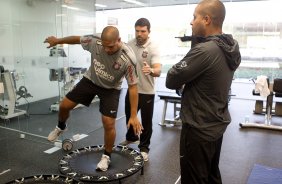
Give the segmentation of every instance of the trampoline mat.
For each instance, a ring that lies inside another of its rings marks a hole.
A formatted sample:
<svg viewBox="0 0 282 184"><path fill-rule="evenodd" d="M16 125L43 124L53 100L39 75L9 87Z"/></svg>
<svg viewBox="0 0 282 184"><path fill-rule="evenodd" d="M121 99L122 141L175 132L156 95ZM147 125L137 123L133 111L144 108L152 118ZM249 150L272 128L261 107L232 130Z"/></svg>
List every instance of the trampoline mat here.
<svg viewBox="0 0 282 184"><path fill-rule="evenodd" d="M33 175L35 176L31 176L25 177L11 181L5 184L7 184L42 184L73 184L78 182L74 180L75 179L69 177L58 175Z"/></svg>
<svg viewBox="0 0 282 184"><path fill-rule="evenodd" d="M67 176L72 177L81 181L92 182L106 182L123 179L132 175L139 171L141 169L143 169L144 161L139 151L137 151L131 148L126 146L122 146L118 145L113 147L113 151L111 155L111 162L109 167L107 171L97 171L96 167L98 163L101 159L101 157L104 152L104 145L99 145L95 146L91 146L78 149L71 152L66 155L60 160L59 167L61 173Z"/></svg>

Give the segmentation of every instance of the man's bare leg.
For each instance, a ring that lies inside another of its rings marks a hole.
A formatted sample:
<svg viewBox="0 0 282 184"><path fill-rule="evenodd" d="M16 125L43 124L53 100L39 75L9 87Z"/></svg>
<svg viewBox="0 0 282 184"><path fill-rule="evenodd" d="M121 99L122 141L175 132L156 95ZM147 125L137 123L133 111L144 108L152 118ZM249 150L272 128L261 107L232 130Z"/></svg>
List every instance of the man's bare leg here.
<svg viewBox="0 0 282 184"><path fill-rule="evenodd" d="M115 141L116 134L115 125L115 118L113 118L102 115L102 119L104 130L104 137L105 151L110 154L112 151L113 146Z"/></svg>
<svg viewBox="0 0 282 184"><path fill-rule="evenodd" d="M67 118L68 119L70 111L78 104L70 100L66 97L60 102L58 117L58 118L60 122L66 122Z"/></svg>
<svg viewBox="0 0 282 184"><path fill-rule="evenodd" d="M61 134L65 131L66 125L66 120L68 119L70 111L78 104L74 102L65 97L61 102L60 104L58 116L58 124L56 128L52 131L51 130L50 134L49 134L47 139L52 142L56 141Z"/></svg>
<svg viewBox="0 0 282 184"><path fill-rule="evenodd" d="M116 134L115 125L115 118L113 118L102 115L102 119L104 130L104 138L105 150L103 155L102 156L101 160L97 165L96 169L98 170L105 171L108 169L110 163L110 159L112 151L113 146L115 141Z"/></svg>

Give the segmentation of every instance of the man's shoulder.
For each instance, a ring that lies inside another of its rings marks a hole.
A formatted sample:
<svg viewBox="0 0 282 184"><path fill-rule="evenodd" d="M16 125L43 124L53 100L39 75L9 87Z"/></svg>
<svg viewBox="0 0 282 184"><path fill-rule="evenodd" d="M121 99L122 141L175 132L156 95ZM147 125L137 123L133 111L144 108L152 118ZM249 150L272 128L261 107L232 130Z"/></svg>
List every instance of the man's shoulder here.
<svg viewBox="0 0 282 184"><path fill-rule="evenodd" d="M136 39L132 39L128 41L127 45L131 47L136 46Z"/></svg>
<svg viewBox="0 0 282 184"><path fill-rule="evenodd" d="M94 34L88 34L90 35L86 35L80 36L83 38L96 39L100 40L101 38L98 34L92 35Z"/></svg>
<svg viewBox="0 0 282 184"><path fill-rule="evenodd" d="M121 58L126 62L130 62L134 61L135 63L136 57L133 51L130 46L127 46L129 45L124 43L121 49Z"/></svg>
<svg viewBox="0 0 282 184"><path fill-rule="evenodd" d="M222 53L220 48L218 47L216 43L210 40L209 41L198 43L190 49L189 54L191 56L195 56L200 59L201 57L203 61L204 59L202 58L211 59L216 57L219 56L217 55Z"/></svg>
<svg viewBox="0 0 282 184"><path fill-rule="evenodd" d="M213 41L212 40L208 40L208 41L198 43L193 47L191 48L194 49L201 51L208 51L212 49L217 48L217 44Z"/></svg>
<svg viewBox="0 0 282 184"><path fill-rule="evenodd" d="M102 45L101 40L101 38L97 35L93 35L93 34L91 35L85 35L81 36L81 43L84 44L91 44L96 43L96 45Z"/></svg>
<svg viewBox="0 0 282 184"><path fill-rule="evenodd" d="M152 52L159 52L159 43L155 40L151 38L149 38L147 42L144 46L145 47L151 51Z"/></svg>
<svg viewBox="0 0 282 184"><path fill-rule="evenodd" d="M131 54L131 53L134 54L134 52L129 44L130 43L123 43L122 48L121 47L122 52L128 53Z"/></svg>

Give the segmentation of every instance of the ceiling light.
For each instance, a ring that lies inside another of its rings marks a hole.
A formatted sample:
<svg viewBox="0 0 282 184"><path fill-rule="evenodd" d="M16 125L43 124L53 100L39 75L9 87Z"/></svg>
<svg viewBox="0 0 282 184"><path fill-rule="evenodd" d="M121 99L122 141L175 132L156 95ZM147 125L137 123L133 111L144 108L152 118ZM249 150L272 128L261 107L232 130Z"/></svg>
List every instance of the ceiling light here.
<svg viewBox="0 0 282 184"><path fill-rule="evenodd" d="M107 5L99 4L95 4L96 7L100 7L103 8L107 7Z"/></svg>
<svg viewBox="0 0 282 184"><path fill-rule="evenodd" d="M65 5L60 5L64 8L65 8L73 10L81 10L79 8Z"/></svg>
<svg viewBox="0 0 282 184"><path fill-rule="evenodd" d="M146 4L139 1L133 0L124 0L122 1L126 2L138 5L142 6L146 6Z"/></svg>

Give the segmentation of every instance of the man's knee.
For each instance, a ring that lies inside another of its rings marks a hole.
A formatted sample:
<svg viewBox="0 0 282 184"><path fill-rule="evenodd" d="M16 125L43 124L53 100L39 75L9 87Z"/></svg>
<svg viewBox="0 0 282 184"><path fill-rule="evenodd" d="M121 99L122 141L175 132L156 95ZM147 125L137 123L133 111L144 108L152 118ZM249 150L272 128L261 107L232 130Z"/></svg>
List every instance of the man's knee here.
<svg viewBox="0 0 282 184"><path fill-rule="evenodd" d="M68 111L74 108L74 107L78 104L72 101L67 98L65 98L60 102L60 106L59 107L61 111Z"/></svg>
<svg viewBox="0 0 282 184"><path fill-rule="evenodd" d="M102 118L103 125L105 130L108 131L116 129L115 128L115 118L113 118L106 116L103 115Z"/></svg>

